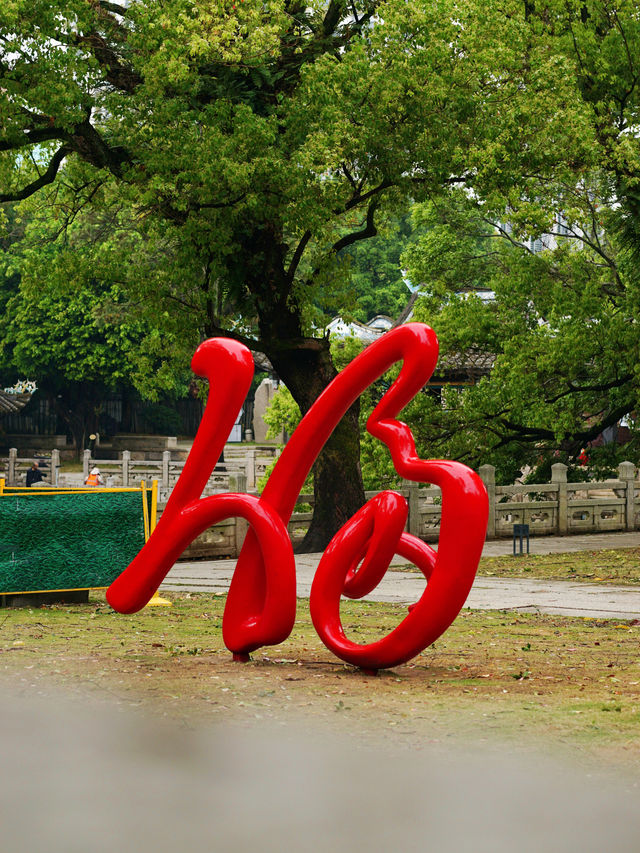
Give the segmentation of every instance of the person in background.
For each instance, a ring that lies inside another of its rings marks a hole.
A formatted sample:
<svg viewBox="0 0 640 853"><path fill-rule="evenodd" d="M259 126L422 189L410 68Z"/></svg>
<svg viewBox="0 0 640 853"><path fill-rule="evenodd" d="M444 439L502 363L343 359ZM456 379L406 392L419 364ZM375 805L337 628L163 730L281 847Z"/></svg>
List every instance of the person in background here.
<svg viewBox="0 0 640 853"><path fill-rule="evenodd" d="M93 467L90 472L89 476L85 480L85 485L94 486L99 486L104 485L104 481L101 475L100 471L98 467Z"/></svg>
<svg viewBox="0 0 640 853"><path fill-rule="evenodd" d="M38 462L34 460L32 463L31 468L27 471L26 476L26 486L30 487L34 484L42 481L43 479L42 473L40 472Z"/></svg>

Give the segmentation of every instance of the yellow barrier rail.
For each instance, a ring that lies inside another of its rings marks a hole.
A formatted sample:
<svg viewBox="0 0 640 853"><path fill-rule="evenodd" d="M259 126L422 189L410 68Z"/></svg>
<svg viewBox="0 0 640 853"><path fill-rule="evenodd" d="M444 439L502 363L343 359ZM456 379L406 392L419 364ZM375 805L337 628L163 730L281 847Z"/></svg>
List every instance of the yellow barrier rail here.
<svg viewBox="0 0 640 853"><path fill-rule="evenodd" d="M60 487L40 486L36 487L16 486L7 487L5 479L0 477L0 498L12 495L30 496L60 494L82 494L140 492L142 497L145 541L148 541L149 537L155 528L157 521L158 481L154 479L149 488L143 480L139 487L80 487L76 488L70 487ZM151 504L149 508L146 498L149 493L151 497Z"/></svg>
<svg viewBox="0 0 640 853"><path fill-rule="evenodd" d="M143 480L138 487L60 487L40 486L36 487L16 486L7 487L5 478L0 478L0 499L15 496L26 497L36 499L40 496L63 495L78 495L108 493L140 493L142 502L144 537L147 542L157 523L158 481L154 479L149 487ZM0 595L10 595L37 594L53 592L72 592L107 588L101 586L77 587L56 589L3 591ZM149 604L170 606L171 602L161 598L157 593Z"/></svg>

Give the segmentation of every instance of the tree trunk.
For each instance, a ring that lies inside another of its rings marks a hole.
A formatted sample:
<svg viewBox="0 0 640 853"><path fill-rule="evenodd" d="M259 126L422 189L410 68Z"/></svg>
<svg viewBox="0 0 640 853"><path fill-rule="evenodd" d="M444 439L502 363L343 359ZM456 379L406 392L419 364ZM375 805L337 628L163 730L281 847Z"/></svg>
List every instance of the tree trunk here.
<svg viewBox="0 0 640 853"><path fill-rule="evenodd" d="M363 504L365 499L360 465L359 402L357 400L340 421L314 464L314 510L312 522L303 540L296 548L297 553L308 553L324 550L333 536ZM337 374L330 355L328 341L319 341L316 349L290 349L272 354L271 361L279 376L289 389L304 415L329 383Z"/></svg>
<svg viewBox="0 0 640 853"><path fill-rule="evenodd" d="M58 394L52 393L50 397L58 414L66 424L73 437L76 458L80 459L87 442L88 435L92 432L97 432L97 415L104 392L102 388L96 389L87 382L79 385L69 384L66 390L67 394Z"/></svg>
<svg viewBox="0 0 640 853"><path fill-rule="evenodd" d="M280 223L273 221L248 230L239 241L240 249L229 261L236 266L229 269L229 280L241 280L252 295L257 316L262 347L278 375L288 388L304 415L337 373L332 361L328 338L306 338L303 332L302 311L292 290L293 279L286 270L285 259L287 251ZM314 465L314 489L315 505L312 523L297 551L310 552L323 550L337 531L365 502L360 465L360 447L358 417L360 405L356 403L337 426Z"/></svg>
<svg viewBox="0 0 640 853"><path fill-rule="evenodd" d="M296 549L300 553L318 552L325 549L332 537L365 502L360 463L360 443L358 417L359 404L356 404L347 412L334 431L319 457L314 467L314 512L311 524L303 540Z"/></svg>

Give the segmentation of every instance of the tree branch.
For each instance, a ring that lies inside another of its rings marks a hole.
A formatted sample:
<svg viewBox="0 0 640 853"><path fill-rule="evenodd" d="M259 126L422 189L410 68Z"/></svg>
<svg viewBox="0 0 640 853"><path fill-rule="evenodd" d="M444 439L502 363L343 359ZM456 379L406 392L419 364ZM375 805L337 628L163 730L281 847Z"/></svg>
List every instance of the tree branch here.
<svg viewBox="0 0 640 853"><path fill-rule="evenodd" d="M19 139L14 141L4 140L0 140L0 151L16 150L29 145L40 144L47 141L57 140L61 141L66 140L66 134L61 128L51 127L45 128L33 128L24 132L24 139Z"/></svg>
<svg viewBox="0 0 640 853"><path fill-rule="evenodd" d="M25 199L46 185L51 184L55 179L61 164L65 157L73 151L68 145L63 145L53 156L46 171L36 180L22 189L13 193L0 194L0 203L12 201L17 201Z"/></svg>
<svg viewBox="0 0 640 853"><path fill-rule="evenodd" d="M128 9L125 7L112 2L107 2L107 0L98 0L98 4L100 8L113 14L116 14L122 17L127 17L128 13Z"/></svg>
<svg viewBox="0 0 640 853"><path fill-rule="evenodd" d="M234 206L244 200L247 194L245 191L239 195L231 199L228 199L224 201L214 202L204 202L202 203L194 202L189 205L189 210L194 210L196 211L208 209L220 209Z"/></svg>
<svg viewBox="0 0 640 853"><path fill-rule="evenodd" d="M363 194L357 193L347 202L342 210L334 210L333 212L337 214L349 211L360 204L364 202L388 188L394 185L390 179L385 179L375 187Z"/></svg>
<svg viewBox="0 0 640 853"><path fill-rule="evenodd" d="M577 386L568 381L568 388L564 391L551 398L545 398L545 403L552 404L567 396L574 394L586 392L603 392L614 388L618 388L624 385L633 379L633 374L626 374L621 377L606 383L598 383L593 385Z"/></svg>
<svg viewBox="0 0 640 853"><path fill-rule="evenodd" d="M132 68L124 64L114 48L107 43L106 39L97 33L91 33L87 35L81 35L74 38L72 43L86 47L92 54L98 63L105 71L105 80L116 89L132 94L142 82L142 77Z"/></svg>
<svg viewBox="0 0 640 853"><path fill-rule="evenodd" d="M406 322L410 316L416 301L419 295L419 291L412 292L406 306L402 311L394 323L392 328L396 328Z"/></svg>
<svg viewBox="0 0 640 853"><path fill-rule="evenodd" d="M374 198L369 205L367 212L365 228L359 231L349 233L338 240L331 248L331 253L337 254L343 249L360 241L377 235L377 230L374 219L379 202L379 198Z"/></svg>
<svg viewBox="0 0 640 853"><path fill-rule="evenodd" d="M323 20L322 29L322 36L326 37L334 33L339 22L344 14L345 8L345 4L340 0L330 0L326 13Z"/></svg>
<svg viewBox="0 0 640 853"><path fill-rule="evenodd" d="M307 246L312 236L312 231L307 230L303 235L297 246L286 274L286 278L289 285L292 283L294 276Z"/></svg>
<svg viewBox="0 0 640 853"><path fill-rule="evenodd" d="M105 168L118 177L122 175L121 165L130 160L130 156L126 149L121 146L110 148L88 118L83 122L77 125L70 135L71 142L73 149L80 157L98 168Z"/></svg>
<svg viewBox="0 0 640 853"><path fill-rule="evenodd" d="M534 443L538 441L554 441L556 437L555 431L538 427L530 427L510 421L509 419L500 417L495 420L501 424L509 431L506 435L503 431L498 447L507 445L512 441L523 441L529 443ZM588 429L577 431L567 436L567 440L584 445L598 437L607 427L614 425L634 408L634 403L627 402L615 408Z"/></svg>
<svg viewBox="0 0 640 853"><path fill-rule="evenodd" d="M209 329L213 335L232 339L244 344L253 352L258 352L264 354L271 360L270 353L278 351L296 350L319 351L324 348L324 340L317 338L298 338L287 340L276 340L266 345L261 339L251 339L234 331L218 326L214 325Z"/></svg>

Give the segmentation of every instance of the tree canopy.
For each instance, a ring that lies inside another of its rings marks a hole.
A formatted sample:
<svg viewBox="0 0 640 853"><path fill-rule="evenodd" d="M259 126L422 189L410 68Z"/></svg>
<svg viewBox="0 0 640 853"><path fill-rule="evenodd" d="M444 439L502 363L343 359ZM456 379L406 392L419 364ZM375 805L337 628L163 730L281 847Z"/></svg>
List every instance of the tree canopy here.
<svg viewBox="0 0 640 853"><path fill-rule="evenodd" d="M532 6L529 20L536 43L565 63L574 92L562 110L565 127L555 138L563 141L554 169L530 175L491 195L469 195L456 190L419 207L414 215L430 228L427 235L403 257L412 278L426 283L416 314L438 328L444 356L477 348L496 356L492 374L471 389L444 389L444 406L426 402L419 415L423 440L472 464L497 463L502 479L509 480L524 468L562 460L576 468L581 451L606 431L609 436L623 417L631 429L632 442L618 452L613 444L588 451L596 471L609 473L622 456L640 461L635 415L639 403L638 264L640 209L636 203L640 173L638 66L640 31L636 3L590 3ZM489 302L474 295L480 286L494 292Z"/></svg>
<svg viewBox="0 0 640 853"><path fill-rule="evenodd" d="M147 398L157 399L160 394L183 396L188 382L188 360L194 336L185 338L181 315L153 312L153 306L131 288L131 249L136 246L137 275L145 260L140 234L129 224L125 239L123 226L98 215L59 216L60 211L34 201L8 208L7 232L0 256L0 303L4 306L0 322L0 372L7 377L25 376L37 378L39 395L45 394L72 434L79 452L89 433L98 431L97 419L109 392L138 390Z"/></svg>
<svg viewBox="0 0 640 853"><path fill-rule="evenodd" d="M346 318L352 318L364 324L380 314L395 319L401 316L410 298L410 292L402 266L401 254L418 237L412 225L411 215L407 214L391 218L378 229L378 234L370 239L356 244L343 250L339 256L348 265L344 276L348 290L345 294L339 294L340 300L326 306L334 317L337 312Z"/></svg>
<svg viewBox="0 0 640 853"><path fill-rule="evenodd" d="M266 354L304 413L336 373L328 343L316 325L318 305L335 303L346 292L344 253L375 236L380 222L403 213L409 203L448 204L461 217L449 234L463 234L468 219L461 195L484 222L511 221L516 239L550 229L555 210L568 211L569 224L582 227L588 212L582 199L573 218L572 198L595 185L612 213L617 202L619 226L633 245L638 168L635 136L637 16L631 2L479 4L476 0L367 0L300 3L295 0L224 2L220 0L137 0L125 6L103 0L6 0L0 14L0 202L32 201L47 205L63 240L70 226L85 227L87 259L131 259L122 293L127 304L183 328L178 345L216 334L229 335ZM512 272L522 283L486 312L471 299L442 298L456 289L434 250L438 232L424 262L411 255L411 280L440 281L442 310L426 312L443 327L446 346L489 337L499 353L510 351L504 336L531 300L526 288L549 291L527 315L531 345L564 329L561 303L584 276L585 261L566 250L551 271L501 252L464 270L468 286L487 276L496 292ZM316 513L306 546L319 548L362 500L356 408L348 414L316 466ZM574 338L573 361L567 362L570 345L553 366L541 355L535 365L541 380L563 364L575 364L582 339ZM573 335L588 312L591 286L581 284L580 311L574 307ZM491 408L490 418L524 398L512 382L510 399ZM548 301L561 298L547 326L539 325L534 315L549 316ZM100 238L100 222L115 224L115 237ZM462 270L465 252L458 246L455 268ZM477 319L483 334L467 321L467 311ZM595 384L577 371L572 381Z"/></svg>
<svg viewBox="0 0 640 853"><path fill-rule="evenodd" d="M45 192L48 204L72 212L88 206L124 206L152 239L167 241L202 271L188 291L199 290L197 301L172 291L170 284L153 294L195 305L191 325L198 335L227 334L266 354L304 412L336 373L326 340L314 330L316 295L342 288L340 252L377 234L377 217L460 181L487 197L501 184L505 165L516 175L515 161L531 173L553 170L567 92L559 60L534 43L525 7L512 0L500 7L444 0L428 4L411 0L300 3L295 0L224 2L217 0L167 0L162 5L142 0L124 6L105 0L6 0L0 13L0 202L17 201ZM307 546L319 548L363 499L358 463L357 414L349 413L316 466L316 511ZM543 110L526 89L552 78Z"/></svg>

